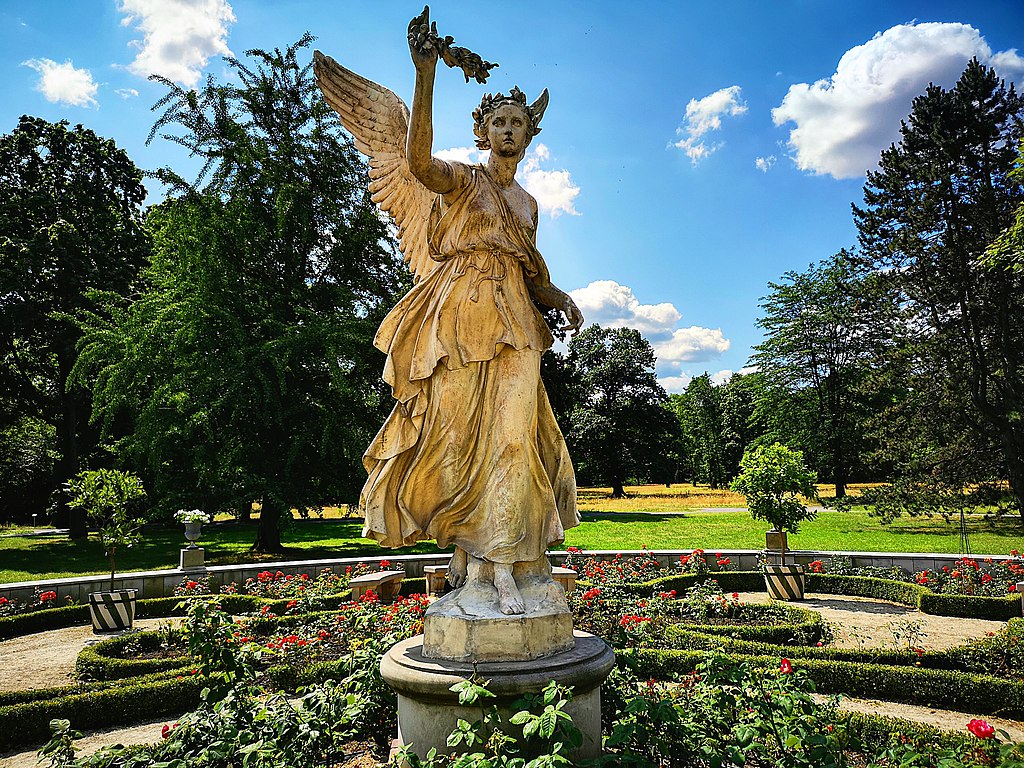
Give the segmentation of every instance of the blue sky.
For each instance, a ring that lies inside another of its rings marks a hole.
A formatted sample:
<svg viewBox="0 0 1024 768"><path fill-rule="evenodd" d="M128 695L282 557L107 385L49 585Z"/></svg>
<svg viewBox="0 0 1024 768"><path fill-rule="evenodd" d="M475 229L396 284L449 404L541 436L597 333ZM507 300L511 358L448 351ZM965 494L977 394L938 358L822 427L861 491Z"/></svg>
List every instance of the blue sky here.
<svg viewBox="0 0 1024 768"><path fill-rule="evenodd" d="M849 203L860 201L864 170L876 164L879 150L893 141L914 97L931 82L950 86L973 54L1019 85L1024 79L1024 5L1018 0L987 2L584 2L520 0L514 3L436 2L430 7L441 32L499 65L486 86L464 83L460 72L439 66L435 100L435 149L454 157L473 157L470 113L484 92L521 87L532 100L544 86L551 91L550 107L518 177L542 204L539 240L556 284L573 294L590 321L639 327L659 355L659 374L670 392L705 370L722 377L743 367L760 335L755 323L768 282L856 243ZM144 76L158 71L187 86L224 73L223 53L287 45L308 30L318 37L316 46L351 69L411 100L413 73L405 38L405 26L423 5L405 1L168 0L0 0L0 130L11 131L22 113L82 124L117 141L141 168L194 167L179 148L159 140L144 146L153 118L149 108L164 92ZM161 189L150 181L151 201L160 199Z"/></svg>

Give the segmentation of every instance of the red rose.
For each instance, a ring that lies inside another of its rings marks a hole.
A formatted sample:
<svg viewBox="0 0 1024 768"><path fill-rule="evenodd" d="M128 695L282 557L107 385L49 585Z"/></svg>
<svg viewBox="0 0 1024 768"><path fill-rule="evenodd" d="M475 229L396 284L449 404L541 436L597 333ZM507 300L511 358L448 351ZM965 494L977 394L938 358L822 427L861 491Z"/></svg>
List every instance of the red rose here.
<svg viewBox="0 0 1024 768"><path fill-rule="evenodd" d="M166 740L170 734L172 729L169 725L165 723L162 727L161 732L161 737Z"/></svg>
<svg viewBox="0 0 1024 768"><path fill-rule="evenodd" d="M380 568L385 569L390 567L392 563L388 560L381 560L379 564Z"/></svg>
<svg viewBox="0 0 1024 768"><path fill-rule="evenodd" d="M968 731L978 738L983 740L993 738L995 731L994 727L986 721L982 719L972 719L967 726Z"/></svg>
<svg viewBox="0 0 1024 768"><path fill-rule="evenodd" d="M793 670L791 663L787 658L782 658L780 665L780 672L783 674L792 674Z"/></svg>
<svg viewBox="0 0 1024 768"><path fill-rule="evenodd" d="M4 597L0 597L0 605L3 605L9 602L8 598Z"/></svg>
<svg viewBox="0 0 1024 768"><path fill-rule="evenodd" d="M1017 587L1016 584L1010 584L1008 587L1008 591L1012 593L1017 591Z"/></svg>

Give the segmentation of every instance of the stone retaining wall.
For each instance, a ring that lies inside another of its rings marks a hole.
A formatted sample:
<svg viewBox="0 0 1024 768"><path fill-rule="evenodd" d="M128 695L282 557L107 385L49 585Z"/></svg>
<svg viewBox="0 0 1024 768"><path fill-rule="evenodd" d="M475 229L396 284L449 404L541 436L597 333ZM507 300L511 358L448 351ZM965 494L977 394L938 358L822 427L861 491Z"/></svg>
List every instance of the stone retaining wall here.
<svg viewBox="0 0 1024 768"><path fill-rule="evenodd" d="M348 565L363 563L375 564L382 559L390 560L392 567L400 565L409 577L422 577L424 566L446 564L451 555L443 554L383 556L379 558L346 558L216 566L200 570L173 569L119 574L114 581L115 589L137 589L139 598L152 598L172 595L174 588L186 577L208 576L213 590L232 582L241 583L263 571L314 575L326 567L341 572ZM849 558L854 566L897 566L910 573L926 569L935 570L951 564L961 556L955 554L798 551L789 551L789 555L802 564L838 556ZM61 605L68 595L77 603L86 603L90 592L106 591L110 584L109 576L98 575L39 581L0 584L0 596L23 601L30 600L36 588L56 591ZM730 559L732 570L756 570L760 550L721 550L719 554ZM692 550L651 550L651 554L664 566L673 567L681 555L689 554ZM563 550L548 553L553 565L562 565L566 555ZM586 554L611 559L621 552L587 550ZM1006 555L971 555L976 559L1004 560ZM709 565L715 570L715 551L706 553ZM641 554L639 550L621 551L624 557Z"/></svg>

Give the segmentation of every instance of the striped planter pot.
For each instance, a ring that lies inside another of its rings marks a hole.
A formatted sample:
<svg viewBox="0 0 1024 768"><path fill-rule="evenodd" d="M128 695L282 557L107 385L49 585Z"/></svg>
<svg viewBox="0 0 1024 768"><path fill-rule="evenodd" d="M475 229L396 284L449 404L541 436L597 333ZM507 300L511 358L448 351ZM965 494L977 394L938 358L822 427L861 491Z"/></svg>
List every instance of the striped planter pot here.
<svg viewBox="0 0 1024 768"><path fill-rule="evenodd" d="M126 630L132 627L134 620L136 608L136 589L127 589L114 592L89 593L89 604L92 623L94 633L102 633Z"/></svg>
<svg viewBox="0 0 1024 768"><path fill-rule="evenodd" d="M805 569L803 565L795 564L793 565L764 565L764 573L767 590L772 599L785 600L804 600L805 584Z"/></svg>

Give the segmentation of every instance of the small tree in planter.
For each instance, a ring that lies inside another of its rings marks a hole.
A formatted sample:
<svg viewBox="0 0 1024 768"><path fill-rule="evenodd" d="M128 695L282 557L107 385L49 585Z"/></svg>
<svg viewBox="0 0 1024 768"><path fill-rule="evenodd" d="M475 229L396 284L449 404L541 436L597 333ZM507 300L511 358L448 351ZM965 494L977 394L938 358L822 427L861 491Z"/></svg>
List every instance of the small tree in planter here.
<svg viewBox="0 0 1024 768"><path fill-rule="evenodd" d="M94 632L102 632L129 629L134 622L136 590L131 589L115 591L116 554L119 549L129 548L140 540L141 521L131 516L129 510L132 501L146 496L141 481L133 474L116 469L85 470L68 482L69 506L83 509L89 520L97 529L111 568L110 591L90 593L90 608Z"/></svg>
<svg viewBox="0 0 1024 768"><path fill-rule="evenodd" d="M741 471L731 488L745 497L752 517L769 523L773 528L766 533L766 549L769 554L777 554L779 563L765 565L766 583L770 594L777 599L803 599L803 566L786 564L787 533L797 534L800 522L815 518L817 513L804 505L799 497L813 498L817 496L815 485L816 475L805 466L802 453L778 443L767 446L761 446L745 453L741 461Z"/></svg>

